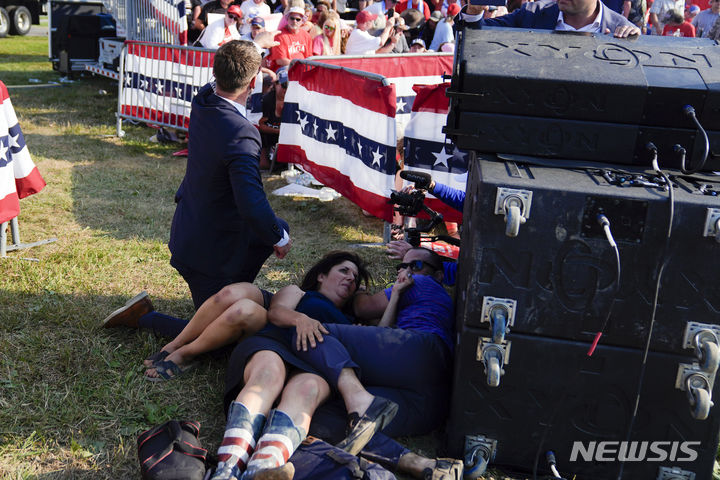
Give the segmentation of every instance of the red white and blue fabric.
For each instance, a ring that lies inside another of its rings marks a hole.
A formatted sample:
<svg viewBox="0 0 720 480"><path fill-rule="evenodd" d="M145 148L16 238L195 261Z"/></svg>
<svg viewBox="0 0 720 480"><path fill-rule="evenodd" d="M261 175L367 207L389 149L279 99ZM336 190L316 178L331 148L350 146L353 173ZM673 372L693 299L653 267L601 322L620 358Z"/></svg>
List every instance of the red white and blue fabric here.
<svg viewBox="0 0 720 480"><path fill-rule="evenodd" d="M168 37L171 39L171 43L182 45L187 45L187 34L188 26L186 16L186 9L184 0L143 0L143 4L148 7L154 16L158 21L158 26L163 34L156 40L162 42L168 42Z"/></svg>
<svg viewBox="0 0 720 480"><path fill-rule="evenodd" d="M333 188L365 210L382 219L392 221L392 208L388 202L394 183L396 145L411 117L411 108L415 99L414 84L434 85L442 82L442 75L452 72L452 55L435 55L413 56L389 56L343 57L321 57L317 62L380 75L390 84L383 87L379 78L372 79L343 69L309 66L297 62L290 71L290 80L285 100L277 154L278 161L303 164L322 184Z"/></svg>
<svg viewBox="0 0 720 480"><path fill-rule="evenodd" d="M180 128L188 130L192 99L200 88L213 79L212 68L214 52L181 49L168 46L141 44L137 42L127 42L120 99L120 111L121 115Z"/></svg>
<svg viewBox="0 0 720 480"><path fill-rule="evenodd" d="M398 138L403 138L405 127L410 120L412 106L416 95L413 86L418 85L435 85L443 82L443 74L452 74L453 60L453 54L425 55L384 55L357 57L324 57L317 61L371 73L375 73L383 76L396 87L396 128Z"/></svg>
<svg viewBox="0 0 720 480"><path fill-rule="evenodd" d="M417 95L413 104L411 119L405 130L404 149L405 169L428 172L436 182L464 191L466 190L468 163L468 154L454 146L445 136L442 130L446 123L449 106L449 100L445 93L449 83L439 85L414 87ZM462 214L429 194L425 200L429 208L443 213L445 220L452 222L462 222Z"/></svg>
<svg viewBox="0 0 720 480"><path fill-rule="evenodd" d="M252 92L248 99L247 108L247 118L252 124L257 125L263 113L262 107L263 91L263 73L259 72Z"/></svg>
<svg viewBox="0 0 720 480"><path fill-rule="evenodd" d="M392 206L386 202L393 187L396 167L395 90L394 85L383 85L382 81L346 71L322 66L306 66L296 62L289 72L289 84L285 98L277 154L282 161L300 164L322 183L331 187L365 210L378 217L390 221L392 217Z"/></svg>
<svg viewBox="0 0 720 480"><path fill-rule="evenodd" d="M42 190L46 184L31 158L9 96L8 91L4 83L0 80L0 223L4 223L18 216L20 209L19 200Z"/></svg>

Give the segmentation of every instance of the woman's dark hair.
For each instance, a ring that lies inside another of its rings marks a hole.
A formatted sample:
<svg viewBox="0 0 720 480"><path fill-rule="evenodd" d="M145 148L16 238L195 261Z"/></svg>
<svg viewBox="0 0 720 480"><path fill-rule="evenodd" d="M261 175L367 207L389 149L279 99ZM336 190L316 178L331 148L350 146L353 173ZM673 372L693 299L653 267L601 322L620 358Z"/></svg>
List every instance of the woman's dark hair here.
<svg viewBox="0 0 720 480"><path fill-rule="evenodd" d="M345 251L331 251L320 260L306 273L300 286L303 291L313 291L318 290L319 286L317 279L320 274L328 274L333 267L342 263L345 261L349 261L356 265L358 271L357 286L364 282L366 286L369 284L370 275L363 260L356 254Z"/></svg>

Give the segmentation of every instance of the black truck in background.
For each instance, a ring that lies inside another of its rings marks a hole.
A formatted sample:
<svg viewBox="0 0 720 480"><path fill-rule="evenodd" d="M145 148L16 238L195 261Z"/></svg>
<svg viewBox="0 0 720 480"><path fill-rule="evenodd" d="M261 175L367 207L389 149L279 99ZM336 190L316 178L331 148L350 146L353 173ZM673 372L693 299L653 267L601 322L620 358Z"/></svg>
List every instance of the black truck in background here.
<svg viewBox="0 0 720 480"><path fill-rule="evenodd" d="M10 35L26 35L30 30L32 24L38 25L40 22L40 14L44 13L45 3L38 0L0 0L0 38Z"/></svg>

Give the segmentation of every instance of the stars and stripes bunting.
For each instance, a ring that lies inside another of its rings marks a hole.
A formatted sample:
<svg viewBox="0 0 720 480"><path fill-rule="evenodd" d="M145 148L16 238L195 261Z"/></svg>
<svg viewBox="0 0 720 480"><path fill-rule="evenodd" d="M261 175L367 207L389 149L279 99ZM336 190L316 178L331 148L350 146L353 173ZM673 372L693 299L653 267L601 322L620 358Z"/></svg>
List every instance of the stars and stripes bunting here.
<svg viewBox="0 0 720 480"><path fill-rule="evenodd" d="M6 87L4 83L0 80L0 224L18 216L20 209L19 200L42 190L46 184L43 178L32 160L27 147Z"/></svg>

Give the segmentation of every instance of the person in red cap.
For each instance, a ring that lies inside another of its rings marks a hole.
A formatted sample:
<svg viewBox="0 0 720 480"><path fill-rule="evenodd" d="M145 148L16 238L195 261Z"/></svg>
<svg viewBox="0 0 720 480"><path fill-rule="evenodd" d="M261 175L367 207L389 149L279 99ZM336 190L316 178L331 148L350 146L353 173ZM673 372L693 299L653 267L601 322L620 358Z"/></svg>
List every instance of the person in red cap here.
<svg viewBox="0 0 720 480"><path fill-rule="evenodd" d="M238 5L230 5L228 8L222 21L212 21L203 31L198 41L203 47L211 49L216 49L232 40L239 40L241 36L238 30L238 26L243 16L241 9Z"/></svg>
<svg viewBox="0 0 720 480"><path fill-rule="evenodd" d="M460 7L458 3L451 3L447 9L447 16L442 20L438 22L435 31L429 50L434 51L439 51L440 46L445 43L450 43L454 42L454 36L453 25L455 16L459 14L460 10Z"/></svg>
<svg viewBox="0 0 720 480"><path fill-rule="evenodd" d="M300 28L306 20L304 7L293 6L287 9L286 15L287 23L282 29L275 39L280 44L270 49L270 54L267 58L269 68L276 72L281 67L289 65L292 59L303 59L312 55L312 38L310 34Z"/></svg>
<svg viewBox="0 0 720 480"><path fill-rule="evenodd" d="M386 25L380 36L373 36L367 31L372 28L373 22L378 16L363 9L356 15L356 27L351 33L347 41L345 53L349 55L364 55L378 53L390 53L398 39L395 35L389 36L394 29L395 19L393 16L387 20ZM390 38L390 42L386 45L388 38Z"/></svg>

